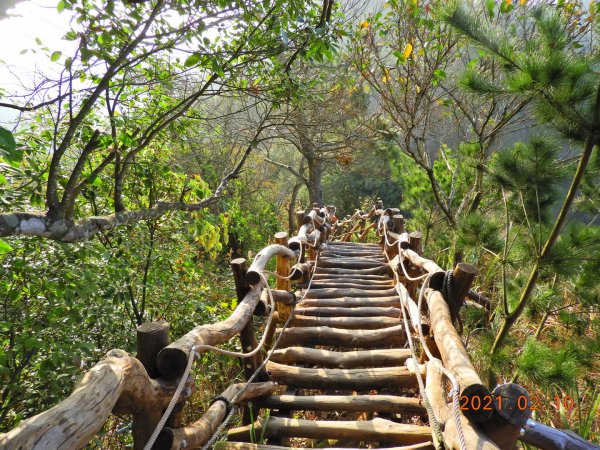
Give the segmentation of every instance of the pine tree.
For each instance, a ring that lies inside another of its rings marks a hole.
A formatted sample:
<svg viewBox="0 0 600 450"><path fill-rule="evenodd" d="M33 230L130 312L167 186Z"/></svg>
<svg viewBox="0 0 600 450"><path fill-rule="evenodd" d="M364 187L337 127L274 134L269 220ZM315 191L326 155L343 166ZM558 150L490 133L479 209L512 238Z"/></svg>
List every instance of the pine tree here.
<svg viewBox="0 0 600 450"><path fill-rule="evenodd" d="M519 42L509 31L485 26L484 22L469 12L465 4L454 4L445 13L445 21L481 48L502 65L504 74L500 81L486 78L472 70L464 74L462 86L481 96L517 95L530 100L541 123L549 124L567 138L583 145L576 170L559 212L544 243L536 257L527 281L513 310L506 313L491 350L494 355L501 348L511 328L524 311L531 298L542 267L549 262L552 251L564 226L569 211L575 200L592 154L600 143L600 74L594 68L599 56L586 54L575 34L558 9L544 5L532 7L525 24L530 30L528 40ZM518 173L511 181L518 183Z"/></svg>

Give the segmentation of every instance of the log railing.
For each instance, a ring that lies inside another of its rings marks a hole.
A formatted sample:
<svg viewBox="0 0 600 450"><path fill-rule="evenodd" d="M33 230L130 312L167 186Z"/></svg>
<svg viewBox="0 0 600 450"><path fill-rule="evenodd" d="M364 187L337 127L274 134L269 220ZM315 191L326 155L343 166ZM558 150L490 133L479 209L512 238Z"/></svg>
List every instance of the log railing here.
<svg viewBox="0 0 600 450"><path fill-rule="evenodd" d="M194 423L182 424L181 410L196 388L187 367L196 352L210 351L215 346L239 335L242 352L249 353L259 345L252 316L272 314L272 323L264 329L265 351L273 346L273 336L283 334L276 327L295 312L294 320L316 327L335 327L337 298L331 299L331 317L304 315L311 307L308 300L299 311L292 311L297 298L290 291L292 280L300 287L306 287L319 247L328 240L363 241L372 229L379 235L383 258L362 266L359 258L350 258L349 264L367 277L384 273L395 277L396 289L379 290L381 324L369 331L361 317L344 318L348 330L332 328L328 335L329 341L341 345L352 335L360 335L364 342L403 344L406 338L404 331L420 338L424 351L416 362L407 348L402 355L384 349L358 351L339 362L336 352L289 347L269 353L273 358L266 367L283 380L296 376L286 372L286 362L305 361L352 370L355 361L384 357L406 362L406 368L372 369L382 371L387 384L413 383L411 373L424 372L426 376L424 393L428 399L430 420L437 421L446 449L514 449L518 438L550 450L566 448L583 449L596 447L560 430L550 429L530 420L528 412L516 407L515 398L528 397L526 390L515 384L500 385L491 392L482 382L469 357L456 325L465 298L469 298L489 308L489 300L470 289L477 269L461 262L450 272L421 255L421 234L416 230L409 231L399 209L386 208L379 202L367 213L358 212L343 221L335 220L335 208L314 206L310 211L297 211L298 235L289 239L285 232L275 234L275 243L261 250L249 267L244 259L235 259L231 263L238 301L237 307L227 319L217 323L199 325L174 342L169 344L168 323L160 322L143 324L137 328L138 347L137 358L121 350L112 350L82 377L69 397L54 407L23 422L0 437L0 449L74 449L84 447L102 427L112 413L132 416L134 449L144 449L177 389L181 391L177 404L154 444L152 449L186 449L203 447L225 419L232 402L241 403L259 397L252 409L255 416L260 407L285 407L286 395L270 396L277 386L269 380L262 350L242 359L245 378L257 382L230 385ZM362 438L370 432L389 433L390 442L407 431L399 424L376 418L346 435ZM275 436L294 435L294 430L310 426L302 421L278 417L269 421L265 434ZM378 396L361 396L354 406L358 411L380 410L382 401L391 409L397 401L408 402L412 399ZM275 257L278 276L275 290L267 287L265 267ZM460 406L448 402L447 381L449 377L459 388ZM302 342L304 330L300 326L284 334L282 342L293 337L295 343ZM334 389L343 388L345 379L341 376L322 380L322 385ZM353 285L351 281L336 289L336 296L352 295ZM314 278L315 287L325 292L330 286ZM416 398L414 404L404 405L422 412L423 404ZM332 270L344 272L344 263L338 261ZM409 329L397 321L405 314ZM327 270L328 262L325 257L318 265ZM320 398L305 398L307 407ZM246 413L241 419L245 426L251 421ZM274 299L276 310L271 311L269 299ZM365 379L365 388L377 388ZM346 307L356 299L344 298ZM240 436L247 432L248 426L239 429ZM414 300L418 294L423 304Z"/></svg>
<svg viewBox="0 0 600 450"><path fill-rule="evenodd" d="M272 258L277 258L277 290L270 291L277 305L277 314L281 316L288 314L293 301L288 278L293 261L301 261L304 248L314 249L324 242L331 227L325 215L316 211L307 213L297 236L292 238L288 247L287 233L278 233L275 237L276 243L261 250L248 268L244 259L233 260L231 264L239 303L229 317L218 323L199 325L174 342L169 343L168 324L164 322L149 323L138 326L138 357L121 350L112 350L83 376L70 396L52 408L22 422L9 432L0 435L0 449L74 449L84 447L105 424L111 413L132 416L134 449L143 449L180 383L185 385L179 401L161 434L152 448L168 449L196 448L208 440L225 415L227 400L231 400L240 389L240 385L232 385L216 400L199 420L182 428L180 411L193 392L195 387L192 377L182 380L191 351L200 353L239 335L243 353L252 350L257 343L252 317L267 313L264 269ZM250 384L238 398L238 402L273 393L276 384L259 375L256 383ZM262 352L243 360L246 378L250 377L262 362ZM311 267L309 263L294 265L298 280L306 277ZM266 331L272 340L275 326Z"/></svg>

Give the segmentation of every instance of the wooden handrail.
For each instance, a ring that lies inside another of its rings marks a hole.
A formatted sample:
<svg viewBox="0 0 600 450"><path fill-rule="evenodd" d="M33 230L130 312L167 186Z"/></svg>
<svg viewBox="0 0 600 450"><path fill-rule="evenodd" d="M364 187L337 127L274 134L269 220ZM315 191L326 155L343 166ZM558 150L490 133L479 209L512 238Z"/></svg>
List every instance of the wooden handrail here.
<svg viewBox="0 0 600 450"><path fill-rule="evenodd" d="M69 397L52 408L22 422L12 430L0 436L0 448L11 449L31 449L40 444L49 449L73 449L85 447L91 438L101 429L111 412L122 414L143 415L145 411L162 410L167 406L177 387L177 383L159 379L150 379L141 362L123 350L112 350L107 353L106 357L86 372Z"/></svg>

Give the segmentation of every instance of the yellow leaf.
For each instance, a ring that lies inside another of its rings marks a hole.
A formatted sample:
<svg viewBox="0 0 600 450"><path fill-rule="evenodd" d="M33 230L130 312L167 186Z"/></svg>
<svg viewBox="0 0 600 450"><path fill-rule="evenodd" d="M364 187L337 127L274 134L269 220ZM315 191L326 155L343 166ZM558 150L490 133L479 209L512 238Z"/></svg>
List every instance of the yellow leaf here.
<svg viewBox="0 0 600 450"><path fill-rule="evenodd" d="M419 85L416 85L416 90L417 94L419 94L421 90Z"/></svg>
<svg viewBox="0 0 600 450"><path fill-rule="evenodd" d="M412 44L408 43L405 48L403 53L403 57L406 59L409 58L412 52L413 48Z"/></svg>
<svg viewBox="0 0 600 450"><path fill-rule="evenodd" d="M360 25L360 27L361 29L368 28L370 24L366 19L365 21L363 21Z"/></svg>
<svg viewBox="0 0 600 450"><path fill-rule="evenodd" d="M526 5L527 1L528 0L520 0L520 2L519 2L521 6L522 6Z"/></svg>
<svg viewBox="0 0 600 450"><path fill-rule="evenodd" d="M389 71L388 69L384 69L384 74L382 78L383 83L384 82L388 82L390 79L389 75Z"/></svg>
<svg viewBox="0 0 600 450"><path fill-rule="evenodd" d="M507 5L511 6L513 4L512 0L505 0Z"/></svg>

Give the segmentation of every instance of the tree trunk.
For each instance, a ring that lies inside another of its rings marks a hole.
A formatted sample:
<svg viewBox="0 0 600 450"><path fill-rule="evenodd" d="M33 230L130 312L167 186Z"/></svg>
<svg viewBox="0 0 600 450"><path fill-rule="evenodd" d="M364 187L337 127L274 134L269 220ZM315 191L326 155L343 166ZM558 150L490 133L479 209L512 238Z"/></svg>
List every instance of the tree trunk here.
<svg viewBox="0 0 600 450"><path fill-rule="evenodd" d="M323 168L323 161L319 159L315 158L307 158L308 167L309 175L309 195L311 204L315 203L322 204L323 202L322 182Z"/></svg>

